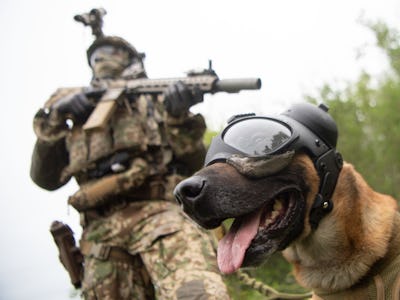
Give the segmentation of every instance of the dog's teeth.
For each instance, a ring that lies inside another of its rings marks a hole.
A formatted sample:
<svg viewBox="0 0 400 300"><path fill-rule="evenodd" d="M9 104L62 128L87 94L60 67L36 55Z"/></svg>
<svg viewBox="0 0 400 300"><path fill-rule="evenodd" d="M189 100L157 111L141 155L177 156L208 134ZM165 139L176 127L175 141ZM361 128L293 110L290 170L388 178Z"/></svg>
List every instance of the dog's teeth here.
<svg viewBox="0 0 400 300"><path fill-rule="evenodd" d="M273 210L276 211L280 211L282 208L282 203L280 199L279 199L277 200L276 200L273 206Z"/></svg>
<svg viewBox="0 0 400 300"><path fill-rule="evenodd" d="M268 217L265 221L262 227L265 228L267 228L270 224L274 223L275 220L279 215L280 214L279 211L274 211L276 210L272 211Z"/></svg>
<svg viewBox="0 0 400 300"><path fill-rule="evenodd" d="M275 210L271 213L271 218L269 219L273 220L279 215L279 211Z"/></svg>
<svg viewBox="0 0 400 300"><path fill-rule="evenodd" d="M269 218L265 220L264 224L264 228L268 227L273 221L273 219Z"/></svg>
<svg viewBox="0 0 400 300"><path fill-rule="evenodd" d="M281 199L277 199L274 203L273 208L273 210L268 213L264 222L262 225L259 226L262 228L266 228L273 223L274 223L281 213L281 211L283 207L282 201Z"/></svg>

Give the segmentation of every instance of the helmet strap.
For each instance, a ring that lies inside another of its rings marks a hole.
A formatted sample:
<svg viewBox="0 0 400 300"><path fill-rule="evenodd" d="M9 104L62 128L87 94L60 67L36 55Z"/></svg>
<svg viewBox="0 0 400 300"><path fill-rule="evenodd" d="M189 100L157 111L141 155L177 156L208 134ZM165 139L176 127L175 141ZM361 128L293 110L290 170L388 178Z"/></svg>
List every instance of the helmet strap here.
<svg viewBox="0 0 400 300"><path fill-rule="evenodd" d="M319 223L323 217L333 210L333 202L331 198L335 189L338 178L343 165L343 160L341 154L334 149L332 149L327 152L315 160L314 164L318 171L320 179L321 179L319 191L314 200L314 202L310 212L310 222L312 229L316 229L318 227Z"/></svg>
<svg viewBox="0 0 400 300"><path fill-rule="evenodd" d="M321 194L319 193L318 193L314 201L313 205L311 209L309 220L311 227L314 230L318 227L319 223L323 217L329 213L333 208L333 203L331 199L324 200Z"/></svg>

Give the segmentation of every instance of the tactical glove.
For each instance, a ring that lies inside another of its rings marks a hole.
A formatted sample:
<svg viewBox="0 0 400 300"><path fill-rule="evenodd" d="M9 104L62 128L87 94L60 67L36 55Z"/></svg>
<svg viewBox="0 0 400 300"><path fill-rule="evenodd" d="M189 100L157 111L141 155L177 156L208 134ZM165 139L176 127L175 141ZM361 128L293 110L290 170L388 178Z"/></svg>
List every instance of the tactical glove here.
<svg viewBox="0 0 400 300"><path fill-rule="evenodd" d="M200 89L196 88L192 91L182 81L178 81L178 82L170 85L164 92L164 106L168 113L174 117L180 117L189 110L189 108L195 104L203 101L203 94Z"/></svg>
<svg viewBox="0 0 400 300"><path fill-rule="evenodd" d="M81 124L85 122L94 108L94 106L89 100L84 93L80 93L72 96L63 98L53 105L52 109L57 110L58 114L62 116L66 119L73 119L74 123Z"/></svg>

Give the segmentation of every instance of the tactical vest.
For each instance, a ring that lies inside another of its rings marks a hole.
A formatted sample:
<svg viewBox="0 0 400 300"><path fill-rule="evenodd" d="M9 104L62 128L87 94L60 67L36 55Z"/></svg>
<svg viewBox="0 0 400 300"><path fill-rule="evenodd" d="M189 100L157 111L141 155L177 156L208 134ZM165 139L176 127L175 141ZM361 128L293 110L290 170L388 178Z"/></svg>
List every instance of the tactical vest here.
<svg viewBox="0 0 400 300"><path fill-rule="evenodd" d="M154 97L143 95L131 102L125 101L125 105L120 105L119 104L110 121L104 128L87 131L83 130L81 126L74 126L66 136L66 144L69 155L69 164L64 172L64 176L70 176L82 171L95 167L95 162L100 159L111 155L120 150L125 150L136 154L145 152L149 146L162 146L163 133L160 105Z"/></svg>
<svg viewBox="0 0 400 300"><path fill-rule="evenodd" d="M125 157L124 163L125 168L134 158L143 158L149 165L149 175L165 175L166 171L171 172L167 175L181 175L186 176L201 167L205 152L205 148L202 139L206 126L204 119L200 114L194 115L190 113L178 118L174 118L168 115L164 109L162 96L141 95L133 99L118 98L117 107L104 126L84 131L81 124L69 125L56 114L51 113L52 105L64 97L69 97L74 94L83 92L85 88L60 88L52 95L43 108L34 117L34 129L38 139L47 142L50 146L56 142L64 139L66 157L57 161L68 163L58 167L64 171L56 174L59 182L67 182L73 175L79 184L88 182L95 178L99 178L110 173L98 172L100 170L109 170L116 155L120 154ZM119 173L121 170L111 171ZM125 160L128 154L129 161Z"/></svg>

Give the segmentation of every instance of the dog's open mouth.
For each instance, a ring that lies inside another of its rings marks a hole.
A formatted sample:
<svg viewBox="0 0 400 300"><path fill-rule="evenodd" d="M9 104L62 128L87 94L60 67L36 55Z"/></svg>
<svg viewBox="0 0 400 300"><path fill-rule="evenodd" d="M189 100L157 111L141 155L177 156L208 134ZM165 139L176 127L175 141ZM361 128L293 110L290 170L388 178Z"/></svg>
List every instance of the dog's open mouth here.
<svg viewBox="0 0 400 300"><path fill-rule="evenodd" d="M232 273L241 267L257 264L267 256L285 247L289 239L296 235L294 223L297 223L298 215L302 211L303 201L299 199L299 195L298 191L287 191L279 194L271 200L255 211L235 219L228 233L220 240L218 248L218 264L221 272L227 274Z"/></svg>

